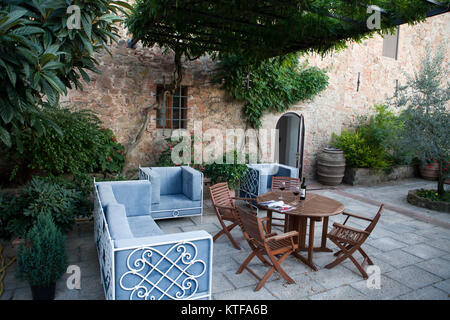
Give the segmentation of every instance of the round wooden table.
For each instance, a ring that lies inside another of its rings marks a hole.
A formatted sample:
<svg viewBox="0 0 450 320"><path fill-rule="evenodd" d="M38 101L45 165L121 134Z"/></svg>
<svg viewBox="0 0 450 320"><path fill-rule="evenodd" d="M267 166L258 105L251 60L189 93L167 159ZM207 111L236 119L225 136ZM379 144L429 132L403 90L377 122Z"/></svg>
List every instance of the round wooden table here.
<svg viewBox="0 0 450 320"><path fill-rule="evenodd" d="M285 232L294 230L299 232L298 241L299 248L298 251L308 251L307 258L295 251L294 255L315 271L319 270L313 262L313 252L332 252L332 250L326 247L328 224L329 217L334 215L341 214L344 210L343 204L333 199L313 193L307 193L306 200L299 200L299 196L294 196L292 191L270 191L255 198L259 209L267 210L267 216L270 218L268 228L271 232L271 220L273 212L285 214ZM296 208L289 211L282 211L262 205L259 203L271 200L280 201L279 196L282 196L282 201L285 203L295 207ZM314 247L314 234L315 222L323 220L321 246L319 247ZM309 238L308 245L306 248L306 242L307 224L309 218ZM295 202L298 204L293 204Z"/></svg>

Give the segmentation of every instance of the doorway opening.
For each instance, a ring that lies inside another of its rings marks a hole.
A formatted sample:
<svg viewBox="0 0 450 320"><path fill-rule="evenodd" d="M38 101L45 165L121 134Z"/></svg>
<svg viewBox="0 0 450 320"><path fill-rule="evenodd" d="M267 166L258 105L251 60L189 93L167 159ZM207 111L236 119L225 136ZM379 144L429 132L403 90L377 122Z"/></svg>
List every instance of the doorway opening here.
<svg viewBox="0 0 450 320"><path fill-rule="evenodd" d="M278 133L278 137L275 151L278 156L278 163L298 168L298 177L302 178L304 143L305 128L304 123L304 119L302 115L299 115L293 112L288 112L281 117L278 121L276 127Z"/></svg>

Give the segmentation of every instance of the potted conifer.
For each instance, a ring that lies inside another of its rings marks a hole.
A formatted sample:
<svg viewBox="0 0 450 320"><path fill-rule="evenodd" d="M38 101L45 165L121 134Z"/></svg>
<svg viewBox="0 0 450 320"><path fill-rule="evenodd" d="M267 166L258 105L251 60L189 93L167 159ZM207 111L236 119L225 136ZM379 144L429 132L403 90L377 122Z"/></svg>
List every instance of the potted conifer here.
<svg viewBox="0 0 450 320"><path fill-rule="evenodd" d="M19 245L17 257L18 267L17 274L18 278L26 281L30 284L33 300L53 300L55 296L55 287L56 281L67 271L67 255L66 250L65 237L55 224L51 215L47 213L42 213L39 216L36 224L28 232L23 242Z"/></svg>

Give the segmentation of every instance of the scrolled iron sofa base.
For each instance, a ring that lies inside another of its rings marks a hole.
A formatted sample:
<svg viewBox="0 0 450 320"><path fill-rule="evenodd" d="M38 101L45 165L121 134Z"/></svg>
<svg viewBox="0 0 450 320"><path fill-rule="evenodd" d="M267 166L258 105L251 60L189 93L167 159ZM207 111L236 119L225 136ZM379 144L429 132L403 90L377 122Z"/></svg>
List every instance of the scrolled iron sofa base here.
<svg viewBox="0 0 450 320"><path fill-rule="evenodd" d="M102 281L105 292L105 297L110 300L121 299L143 300L188 299L211 299L212 238L210 234L203 230L170 234L164 234L155 221L151 213L151 206L152 184L147 180L134 180L132 181L94 182L95 188L94 216L95 238L99 260Z"/></svg>

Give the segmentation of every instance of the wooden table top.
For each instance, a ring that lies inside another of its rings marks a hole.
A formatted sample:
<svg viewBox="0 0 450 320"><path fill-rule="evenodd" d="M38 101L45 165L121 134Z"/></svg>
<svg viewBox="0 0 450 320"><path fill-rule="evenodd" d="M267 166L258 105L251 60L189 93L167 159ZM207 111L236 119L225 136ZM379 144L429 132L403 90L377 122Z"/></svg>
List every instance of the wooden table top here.
<svg viewBox="0 0 450 320"><path fill-rule="evenodd" d="M288 211L279 211L271 208L270 210L289 215L293 215L311 217L326 217L339 214L344 211L344 205L338 201L318 194L308 193L305 200L299 200L299 196L294 196L292 191L270 191L257 197L256 201L261 209L266 209L268 208L258 203L271 200L279 201L280 194L282 194L284 203L294 206L292 202L296 201L295 209Z"/></svg>

